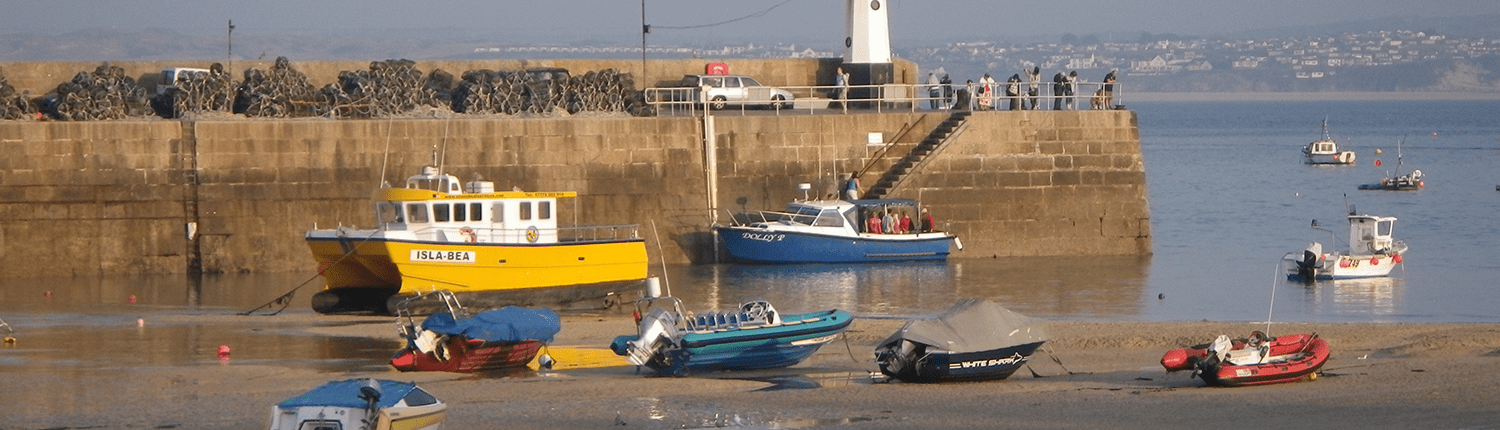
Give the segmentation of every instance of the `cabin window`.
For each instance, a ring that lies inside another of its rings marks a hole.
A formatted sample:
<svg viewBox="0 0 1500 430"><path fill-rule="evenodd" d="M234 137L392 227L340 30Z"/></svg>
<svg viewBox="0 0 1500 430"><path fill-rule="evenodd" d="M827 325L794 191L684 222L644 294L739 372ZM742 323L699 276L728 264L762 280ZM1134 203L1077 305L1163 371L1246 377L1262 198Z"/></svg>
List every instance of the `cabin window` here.
<svg viewBox="0 0 1500 430"><path fill-rule="evenodd" d="M523 221L531 220L531 202L519 202L519 219Z"/></svg>
<svg viewBox="0 0 1500 430"><path fill-rule="evenodd" d="M825 227L842 227L844 219L834 210L825 210L819 214L813 223L814 226Z"/></svg>
<svg viewBox="0 0 1500 430"><path fill-rule="evenodd" d="M462 203L458 203L453 205L453 220L457 222L462 222L467 221L467 205Z"/></svg>
<svg viewBox="0 0 1500 430"><path fill-rule="evenodd" d="M404 398L405 401L408 406L423 406L437 403L437 399L418 387L407 394Z"/></svg>
<svg viewBox="0 0 1500 430"><path fill-rule="evenodd" d="M434 191L443 191L441 179L435 178L417 178L408 180L408 188L415 189L420 189Z"/></svg>
<svg viewBox="0 0 1500 430"><path fill-rule="evenodd" d="M342 430L341 424L337 421L329 420L308 420L302 422L298 430ZM295 414L290 416L295 420Z"/></svg>
<svg viewBox="0 0 1500 430"><path fill-rule="evenodd" d="M482 208L482 203L476 203L478 202L469 204L470 208L469 213L472 221L482 221L484 220Z"/></svg>
<svg viewBox="0 0 1500 430"><path fill-rule="evenodd" d="M1394 222L1383 221L1377 223L1377 236L1391 236L1394 224Z"/></svg>
<svg viewBox="0 0 1500 430"><path fill-rule="evenodd" d="M400 223L404 222L399 204L388 202L383 202L376 205L377 217L378 222L382 224L391 223Z"/></svg>
<svg viewBox="0 0 1500 430"><path fill-rule="evenodd" d="M428 223L428 215L425 204L417 203L412 203L407 205L407 218L409 223Z"/></svg>
<svg viewBox="0 0 1500 430"><path fill-rule="evenodd" d="M544 201L542 202L538 202L538 219L547 220L552 218L551 209L551 202Z"/></svg>
<svg viewBox="0 0 1500 430"><path fill-rule="evenodd" d="M433 207L434 222L446 222L450 221L450 205L445 203L440 204L434 204Z"/></svg>

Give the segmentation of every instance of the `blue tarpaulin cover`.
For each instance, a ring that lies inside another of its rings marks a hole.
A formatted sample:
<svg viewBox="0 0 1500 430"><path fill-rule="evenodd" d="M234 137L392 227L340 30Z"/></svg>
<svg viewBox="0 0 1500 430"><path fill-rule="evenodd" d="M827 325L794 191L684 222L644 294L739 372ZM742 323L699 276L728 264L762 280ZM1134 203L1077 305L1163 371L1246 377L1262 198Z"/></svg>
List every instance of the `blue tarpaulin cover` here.
<svg viewBox="0 0 1500 430"><path fill-rule="evenodd" d="M528 340L537 340L543 342L551 342L561 327L559 316L553 311L546 309L531 309L509 306L504 308L484 311L464 320L456 320L448 313L437 313L430 316L421 324L423 329L452 336L460 335L489 342L518 342Z"/></svg>
<svg viewBox="0 0 1500 430"><path fill-rule="evenodd" d="M302 394L286 400L277 405L281 408L293 408L307 406L325 406L363 408L368 404L360 398L360 388L369 385L372 381L377 382L381 393L379 404L382 408L392 407L401 400L416 387L415 383L411 383L386 380L377 380L365 378L331 382Z"/></svg>

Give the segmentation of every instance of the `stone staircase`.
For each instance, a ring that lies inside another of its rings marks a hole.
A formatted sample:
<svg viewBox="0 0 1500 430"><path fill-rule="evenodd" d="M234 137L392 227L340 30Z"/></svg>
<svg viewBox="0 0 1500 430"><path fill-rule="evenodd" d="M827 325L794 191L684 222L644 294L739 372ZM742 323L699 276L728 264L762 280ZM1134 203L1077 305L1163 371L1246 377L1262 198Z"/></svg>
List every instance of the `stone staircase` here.
<svg viewBox="0 0 1500 430"><path fill-rule="evenodd" d="M866 199L879 199L884 198L903 184L910 173L917 170L926 163L929 158L939 152L967 128L967 118L973 112L964 110L954 112L944 121L934 128L924 140L914 146L903 155L886 153L885 157L889 158L900 157L889 163L889 168L881 175L879 180L865 191L861 198ZM871 166L876 165L877 160L871 160Z"/></svg>

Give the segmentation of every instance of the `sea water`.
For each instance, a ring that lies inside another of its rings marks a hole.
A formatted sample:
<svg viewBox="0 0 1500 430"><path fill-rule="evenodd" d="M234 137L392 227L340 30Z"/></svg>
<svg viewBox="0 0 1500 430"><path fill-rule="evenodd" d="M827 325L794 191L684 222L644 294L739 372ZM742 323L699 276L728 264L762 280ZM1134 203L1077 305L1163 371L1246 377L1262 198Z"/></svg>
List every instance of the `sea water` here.
<svg viewBox="0 0 1500 430"><path fill-rule="evenodd" d="M1153 255L1138 257L1065 256L1026 258L985 258L958 251L948 263L906 263L848 266L691 266L668 271L675 294L691 304L728 307L749 296L796 308L842 307L862 316L898 316L940 312L962 297L989 297L1018 312L1056 320L1352 322L1500 322L1500 148L1500 101L1300 101L1296 102L1141 102L1127 106L1137 113L1148 187ZM1318 241L1328 250L1346 248L1348 229L1345 216L1349 211L1399 217L1393 234L1411 247L1388 278L1301 283L1287 280L1285 256ZM1357 151L1354 166L1304 165L1300 148L1321 137L1324 118L1341 149ZM1420 168L1427 184L1421 191L1360 191L1357 186Z"/></svg>
<svg viewBox="0 0 1500 430"><path fill-rule="evenodd" d="M752 297L769 301L785 313L840 308L866 318L902 318L941 312L963 297L990 298L1020 313L1055 320L1353 322L1500 322L1500 190L1500 121L1494 120L1500 101L1299 101L1295 102L1140 102L1127 105L1137 113L1148 188L1153 254L1146 256L1068 256L997 258L957 251L949 261L847 265L652 265L651 272L690 309L729 309ZM238 312L261 304L301 285L291 312L308 312L308 297L322 285L309 273L210 276L192 285L179 276L14 280L0 283L0 318L23 319L31 325L132 321L143 306L158 312ZM1393 234L1411 247L1389 278L1305 283L1287 281L1284 254L1299 253L1312 241L1322 242L1325 249L1342 249L1348 233L1344 217L1350 208L1363 213L1399 217ZM1359 158L1354 166L1315 166L1302 164L1301 147L1320 137L1325 117L1334 138ZM1389 174L1422 169L1427 186L1419 191L1370 191L1357 189ZM1324 230L1310 228L1315 219Z"/></svg>

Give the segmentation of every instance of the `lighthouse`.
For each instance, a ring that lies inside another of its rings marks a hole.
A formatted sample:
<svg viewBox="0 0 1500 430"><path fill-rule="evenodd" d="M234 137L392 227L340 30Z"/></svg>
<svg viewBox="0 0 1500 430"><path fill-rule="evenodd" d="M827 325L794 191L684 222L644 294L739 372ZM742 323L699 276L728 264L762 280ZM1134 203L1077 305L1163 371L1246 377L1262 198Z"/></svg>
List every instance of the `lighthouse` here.
<svg viewBox="0 0 1500 430"><path fill-rule="evenodd" d="M850 86L880 85L893 83L894 66L891 58L887 0L847 0L846 33L843 69L850 75ZM850 88L849 99L877 99L881 97L880 88Z"/></svg>

